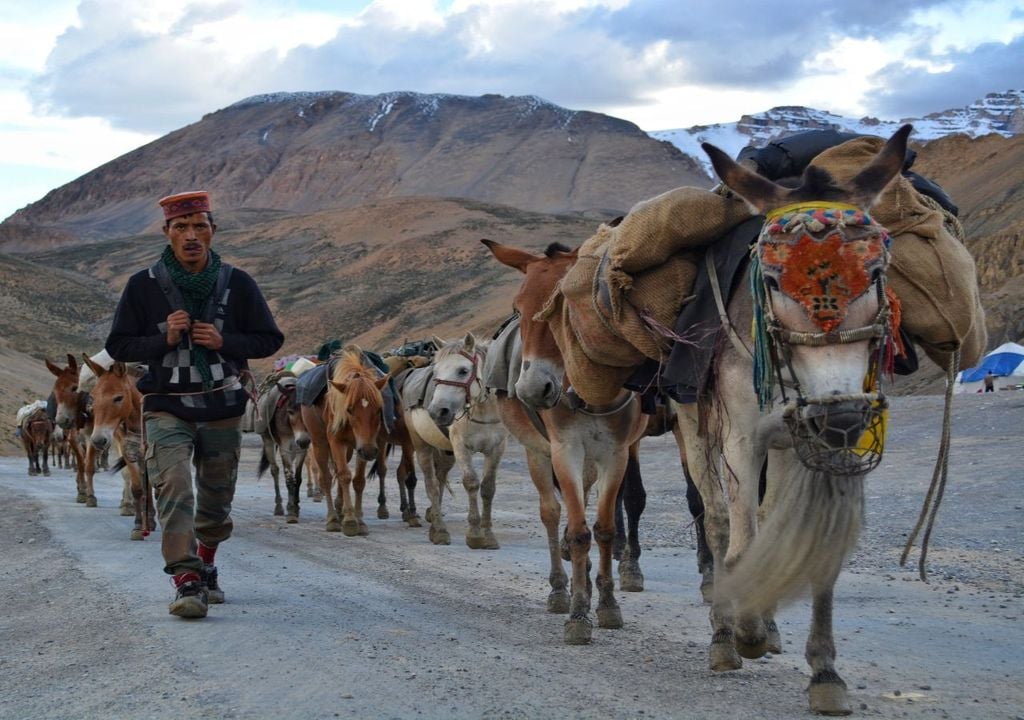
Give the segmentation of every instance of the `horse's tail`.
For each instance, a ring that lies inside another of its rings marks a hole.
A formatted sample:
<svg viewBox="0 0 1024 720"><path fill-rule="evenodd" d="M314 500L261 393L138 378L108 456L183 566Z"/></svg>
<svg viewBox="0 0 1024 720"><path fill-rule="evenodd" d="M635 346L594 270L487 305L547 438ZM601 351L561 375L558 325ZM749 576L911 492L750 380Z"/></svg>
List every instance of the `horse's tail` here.
<svg viewBox="0 0 1024 720"><path fill-rule="evenodd" d="M716 577L715 590L720 597L734 600L740 612L766 613L781 601L792 599L804 593L812 582L834 582L844 562L856 545L863 524L864 502L864 475L832 476L799 466L784 477L778 478L779 486L768 518L738 562L729 572Z"/></svg>

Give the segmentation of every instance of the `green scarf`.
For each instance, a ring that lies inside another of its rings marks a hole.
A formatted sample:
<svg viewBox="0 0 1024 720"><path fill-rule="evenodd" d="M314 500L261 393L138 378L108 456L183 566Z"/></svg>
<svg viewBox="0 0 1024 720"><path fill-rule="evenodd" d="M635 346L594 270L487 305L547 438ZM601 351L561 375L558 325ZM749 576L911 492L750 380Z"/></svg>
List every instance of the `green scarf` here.
<svg viewBox="0 0 1024 720"><path fill-rule="evenodd" d="M168 270L170 277L181 293L185 304L185 309L193 320L198 319L215 286L221 266L221 258L216 252L209 250L210 259L205 268L197 273L191 273L182 266L174 255L172 247L168 245L164 249L161 259ZM203 380L203 386L207 391L212 387L213 381L209 363L208 350L202 346L191 345L191 364L197 368Z"/></svg>

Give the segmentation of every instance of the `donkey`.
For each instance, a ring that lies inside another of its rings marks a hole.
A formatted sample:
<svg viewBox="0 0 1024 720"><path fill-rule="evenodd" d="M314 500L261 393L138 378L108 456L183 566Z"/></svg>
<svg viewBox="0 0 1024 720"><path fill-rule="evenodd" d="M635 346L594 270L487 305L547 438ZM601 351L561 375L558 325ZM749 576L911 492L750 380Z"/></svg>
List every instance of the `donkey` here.
<svg viewBox="0 0 1024 720"><path fill-rule="evenodd" d="M615 533L614 504L627 466L630 446L641 438L647 425L636 395L624 390L606 407L580 407L568 401L565 392L573 378L567 377L564 362L548 324L535 318L561 279L576 260L578 253L558 244L550 245L542 256L487 240L482 240L498 261L525 274L512 305L519 314L522 358L515 390L517 398L498 398L502 421L525 447L530 474L540 496L542 521L547 529L551 562L549 612L570 612L563 631L566 644L590 644L593 624L589 616L592 584L589 575L591 537L599 546L597 619L601 628L622 628L622 615L616 600L611 565ZM572 563L572 597L566 592L558 534L560 507L554 491L556 476L567 513L566 538ZM586 498L594 484L599 489L593 535L586 521ZM539 424L530 418L535 413Z"/></svg>
<svg viewBox="0 0 1024 720"><path fill-rule="evenodd" d="M130 533L130 540L142 540L156 527L155 508L151 488L143 488L141 448L142 440L142 396L135 383L134 375L123 362L113 362L109 370L86 356L85 362L96 377L92 392L93 428L90 437L90 447L99 453L115 444L122 459L115 467L122 465L127 475L134 508L134 525Z"/></svg>
<svg viewBox="0 0 1024 720"><path fill-rule="evenodd" d="M276 456L280 453L288 498L286 523L298 523L299 511L299 492L302 481L302 469L310 443L310 436L302 419L300 407L295 398L297 378L290 374L280 374L276 379L261 386L256 402L256 414L253 427L262 439L262 452L256 476L261 477L269 467L273 479L275 494L274 516L285 515L279 483L280 469Z"/></svg>
<svg viewBox="0 0 1024 720"><path fill-rule="evenodd" d="M497 469L506 448L507 432L498 417L496 399L488 393L481 380L481 371L487 350L470 332L460 341L447 342L434 337L438 349L432 366L412 372L404 384L403 407L418 461L423 473L430 502L430 540L436 544L450 544L450 536L444 523L441 502L453 456L462 471L462 480L468 496L466 543L471 549L498 549L500 545L493 532L491 511L496 488ZM482 482L473 465L473 454L484 455ZM418 373L423 375L422 383L412 381ZM412 397L422 387L423 397Z"/></svg>
<svg viewBox="0 0 1024 720"><path fill-rule="evenodd" d="M74 356L70 352L67 356L68 366L62 368L48 359L44 360L46 366L56 378L52 391L57 405L56 422L64 431L76 463L76 502L83 503L88 507L96 507L97 503L93 487L93 477L95 470L95 451L91 444L84 450L81 442L92 433L92 413L88 406L89 396L78 389L79 367Z"/></svg>
<svg viewBox="0 0 1024 720"><path fill-rule="evenodd" d="M767 218L752 257L748 280L727 304L728 323L735 328L756 328L753 348L746 347L734 329L713 360L713 390L700 404L677 406L687 462L704 498L708 536L717 571L711 615L710 666L715 672L738 669L743 659L781 650L773 615L778 603L810 588L813 603L812 622L804 654L812 670L809 694L810 710L827 715L851 712L846 686L834 667L836 651L832 629L833 587L843 564L858 539L863 513L865 475L880 461L884 432L884 401L877 382L893 352L892 296L887 290L888 234L866 213L885 187L902 170L910 125L897 131L873 160L842 185L823 169L809 166L796 187L786 188L750 172L709 143L703 146L724 184ZM763 471L767 473L767 492L761 507L764 523L758 530L758 485Z"/></svg>
<svg viewBox="0 0 1024 720"><path fill-rule="evenodd" d="M20 438L28 460L28 475L33 476L41 475L50 477L49 460L49 450L54 426L47 414L45 407L36 407L36 409L26 413L19 423Z"/></svg>

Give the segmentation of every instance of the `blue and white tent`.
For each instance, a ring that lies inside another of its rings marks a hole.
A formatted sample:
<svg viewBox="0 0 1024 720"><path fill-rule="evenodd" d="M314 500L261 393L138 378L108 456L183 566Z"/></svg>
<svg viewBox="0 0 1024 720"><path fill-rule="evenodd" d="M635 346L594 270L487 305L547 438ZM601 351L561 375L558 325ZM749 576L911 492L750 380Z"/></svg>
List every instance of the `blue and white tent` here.
<svg viewBox="0 0 1024 720"><path fill-rule="evenodd" d="M1009 342L1000 346L986 355L978 366L964 370L957 375L954 391L958 393L965 392L976 392L983 389L985 376L990 370L995 377L995 389L998 390L1004 387L1024 384L1024 347L1016 343Z"/></svg>

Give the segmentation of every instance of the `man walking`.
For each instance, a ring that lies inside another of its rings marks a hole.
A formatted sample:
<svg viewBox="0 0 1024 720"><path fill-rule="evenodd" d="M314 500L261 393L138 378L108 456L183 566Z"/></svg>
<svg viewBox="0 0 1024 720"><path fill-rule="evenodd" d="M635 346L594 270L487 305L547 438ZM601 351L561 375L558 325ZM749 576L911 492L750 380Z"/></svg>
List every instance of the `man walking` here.
<svg viewBox="0 0 1024 720"><path fill-rule="evenodd" d="M216 230L207 191L174 194L159 201L164 217L163 231L169 242L156 264L130 277L117 307L105 348L115 360L148 363L148 372L137 384L144 396L145 470L154 489L161 528L164 569L172 578L176 593L168 611L183 618L205 618L208 603L224 603L224 593L219 587L215 557L219 544L230 536L233 528L230 512L235 489L241 437L240 423L247 399L241 376L249 358L269 357L279 349L284 340L255 281L248 274L223 262L210 247ZM192 485L191 464L196 465L195 494Z"/></svg>

